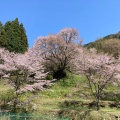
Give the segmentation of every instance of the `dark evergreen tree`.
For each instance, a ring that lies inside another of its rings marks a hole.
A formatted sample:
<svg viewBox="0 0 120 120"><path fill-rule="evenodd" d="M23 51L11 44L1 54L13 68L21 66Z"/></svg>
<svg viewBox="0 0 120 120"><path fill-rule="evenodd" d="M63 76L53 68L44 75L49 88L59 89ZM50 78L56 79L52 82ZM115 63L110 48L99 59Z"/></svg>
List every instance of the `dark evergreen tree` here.
<svg viewBox="0 0 120 120"><path fill-rule="evenodd" d="M9 20L5 25L5 30L7 38L6 37L7 41L7 45L8 44L6 48L11 52L22 53L26 52L28 47L28 43L26 34L25 30L23 26L23 24L19 24L18 18L15 19L15 20L11 22Z"/></svg>
<svg viewBox="0 0 120 120"><path fill-rule="evenodd" d="M4 29L4 27L0 21L0 47L7 47L7 46L6 33Z"/></svg>
<svg viewBox="0 0 120 120"><path fill-rule="evenodd" d="M21 40L21 44L23 45L23 50L26 51L27 51L28 46L28 42L26 32L22 23L20 25L20 32L21 32L20 36L22 41Z"/></svg>
<svg viewBox="0 0 120 120"><path fill-rule="evenodd" d="M6 48L7 49L10 51L12 51L12 48L14 48L12 41L14 37L13 36L13 30L11 26L11 22L9 20L7 23L6 21L5 27L4 25L6 34L6 39L8 44Z"/></svg>
<svg viewBox="0 0 120 120"><path fill-rule="evenodd" d="M0 22L0 32L1 34L1 30L3 26L2 22Z"/></svg>

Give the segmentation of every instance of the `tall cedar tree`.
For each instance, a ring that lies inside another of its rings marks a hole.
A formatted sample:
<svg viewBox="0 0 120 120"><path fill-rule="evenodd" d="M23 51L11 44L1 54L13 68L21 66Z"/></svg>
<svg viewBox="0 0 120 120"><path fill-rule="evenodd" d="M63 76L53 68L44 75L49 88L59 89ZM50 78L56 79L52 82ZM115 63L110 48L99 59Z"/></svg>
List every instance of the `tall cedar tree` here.
<svg viewBox="0 0 120 120"><path fill-rule="evenodd" d="M0 21L0 47L7 47L7 46L6 33L4 27L2 23Z"/></svg>
<svg viewBox="0 0 120 120"><path fill-rule="evenodd" d="M23 24L19 24L18 18L15 19L15 20L11 22L9 21L6 23L4 27L5 27L6 37L7 42L7 46L6 48L11 52L21 53L25 53L26 52L28 47L28 43L26 34Z"/></svg>
<svg viewBox="0 0 120 120"><path fill-rule="evenodd" d="M21 37L21 41L22 39L21 44L24 46L23 51L27 51L28 46L28 42L26 32L22 23L20 25L21 36L20 34Z"/></svg>

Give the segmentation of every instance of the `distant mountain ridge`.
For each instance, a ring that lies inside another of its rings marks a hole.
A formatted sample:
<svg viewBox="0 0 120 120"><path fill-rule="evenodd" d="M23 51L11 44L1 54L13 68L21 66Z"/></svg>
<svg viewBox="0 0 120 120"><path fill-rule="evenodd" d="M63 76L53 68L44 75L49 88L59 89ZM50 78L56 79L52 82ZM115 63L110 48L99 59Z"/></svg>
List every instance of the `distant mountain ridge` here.
<svg viewBox="0 0 120 120"><path fill-rule="evenodd" d="M111 34L104 37L103 39L120 39L120 30L119 32L115 34Z"/></svg>
<svg viewBox="0 0 120 120"><path fill-rule="evenodd" d="M92 48L96 48L98 52L102 52L110 54L114 54L112 55L117 58L120 54L120 30L119 32L115 34L111 34L97 40L93 42L91 42L85 45L83 45L89 49Z"/></svg>

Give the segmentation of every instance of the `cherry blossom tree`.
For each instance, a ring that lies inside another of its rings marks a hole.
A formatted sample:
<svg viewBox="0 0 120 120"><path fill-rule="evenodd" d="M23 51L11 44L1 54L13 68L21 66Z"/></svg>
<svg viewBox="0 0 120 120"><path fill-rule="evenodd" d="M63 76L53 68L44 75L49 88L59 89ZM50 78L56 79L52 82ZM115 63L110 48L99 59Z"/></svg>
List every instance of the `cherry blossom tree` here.
<svg viewBox="0 0 120 120"><path fill-rule="evenodd" d="M53 75L53 77L58 79L66 76L66 70L68 70L70 71L72 67L71 60L75 58L77 51L76 46L76 40L78 40L79 36L79 34L77 30L72 28L66 28L62 30L57 34L56 35L52 34L48 36L44 37L38 37L38 38L35 42L34 48L35 48L38 53L40 50L43 59L45 60L44 65L47 71L51 71Z"/></svg>
<svg viewBox="0 0 120 120"><path fill-rule="evenodd" d="M16 54L12 52L10 52L4 49L0 49L0 62L1 60L0 69L0 73L1 77L6 77L10 80L9 81L14 88L15 90L15 96L14 100L13 107L14 111L16 111L16 107L18 103L18 98L19 92L21 85L22 85L27 82L28 79L31 74L34 74L40 77L38 78L41 79L46 76L46 73L44 73L44 70L41 64L42 60L42 59L32 47L31 49L30 49L24 54Z"/></svg>
<svg viewBox="0 0 120 120"><path fill-rule="evenodd" d="M14 53L8 53L10 52L6 50L2 48L0 50L0 73L1 77L5 75L7 70L8 72L10 69L14 69L13 68L11 64L12 56L14 56ZM6 63L7 63L7 64L6 65Z"/></svg>
<svg viewBox="0 0 120 120"><path fill-rule="evenodd" d="M85 75L87 79L91 90L96 100L97 105L97 110L101 109L100 108L100 97L103 91L103 90L107 85L110 81L112 83L116 81L114 80L120 80L120 59L114 59L113 57L109 56L106 54L100 53L98 54L94 48L89 51L81 47L80 49L79 47L79 53L78 57L77 57L75 62L76 66L76 70L78 74L83 74Z"/></svg>

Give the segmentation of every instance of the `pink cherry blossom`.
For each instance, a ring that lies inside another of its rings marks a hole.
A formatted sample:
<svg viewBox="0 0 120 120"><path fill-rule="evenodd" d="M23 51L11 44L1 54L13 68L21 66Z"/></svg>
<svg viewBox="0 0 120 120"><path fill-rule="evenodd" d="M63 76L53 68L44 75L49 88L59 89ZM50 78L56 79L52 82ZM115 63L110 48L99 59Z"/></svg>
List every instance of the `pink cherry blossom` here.
<svg viewBox="0 0 120 120"><path fill-rule="evenodd" d="M76 72L77 74L81 74L85 75L87 79L92 92L95 97L97 101L97 110L99 110L99 103L100 97L102 93L103 90L109 82L114 83L116 79L117 80L120 80L120 57L117 59L116 59L111 56L107 54L101 53L97 53L97 52L94 48L89 50L84 49L86 48L81 47L79 48L78 49L79 53L74 62L74 63L76 67Z"/></svg>

